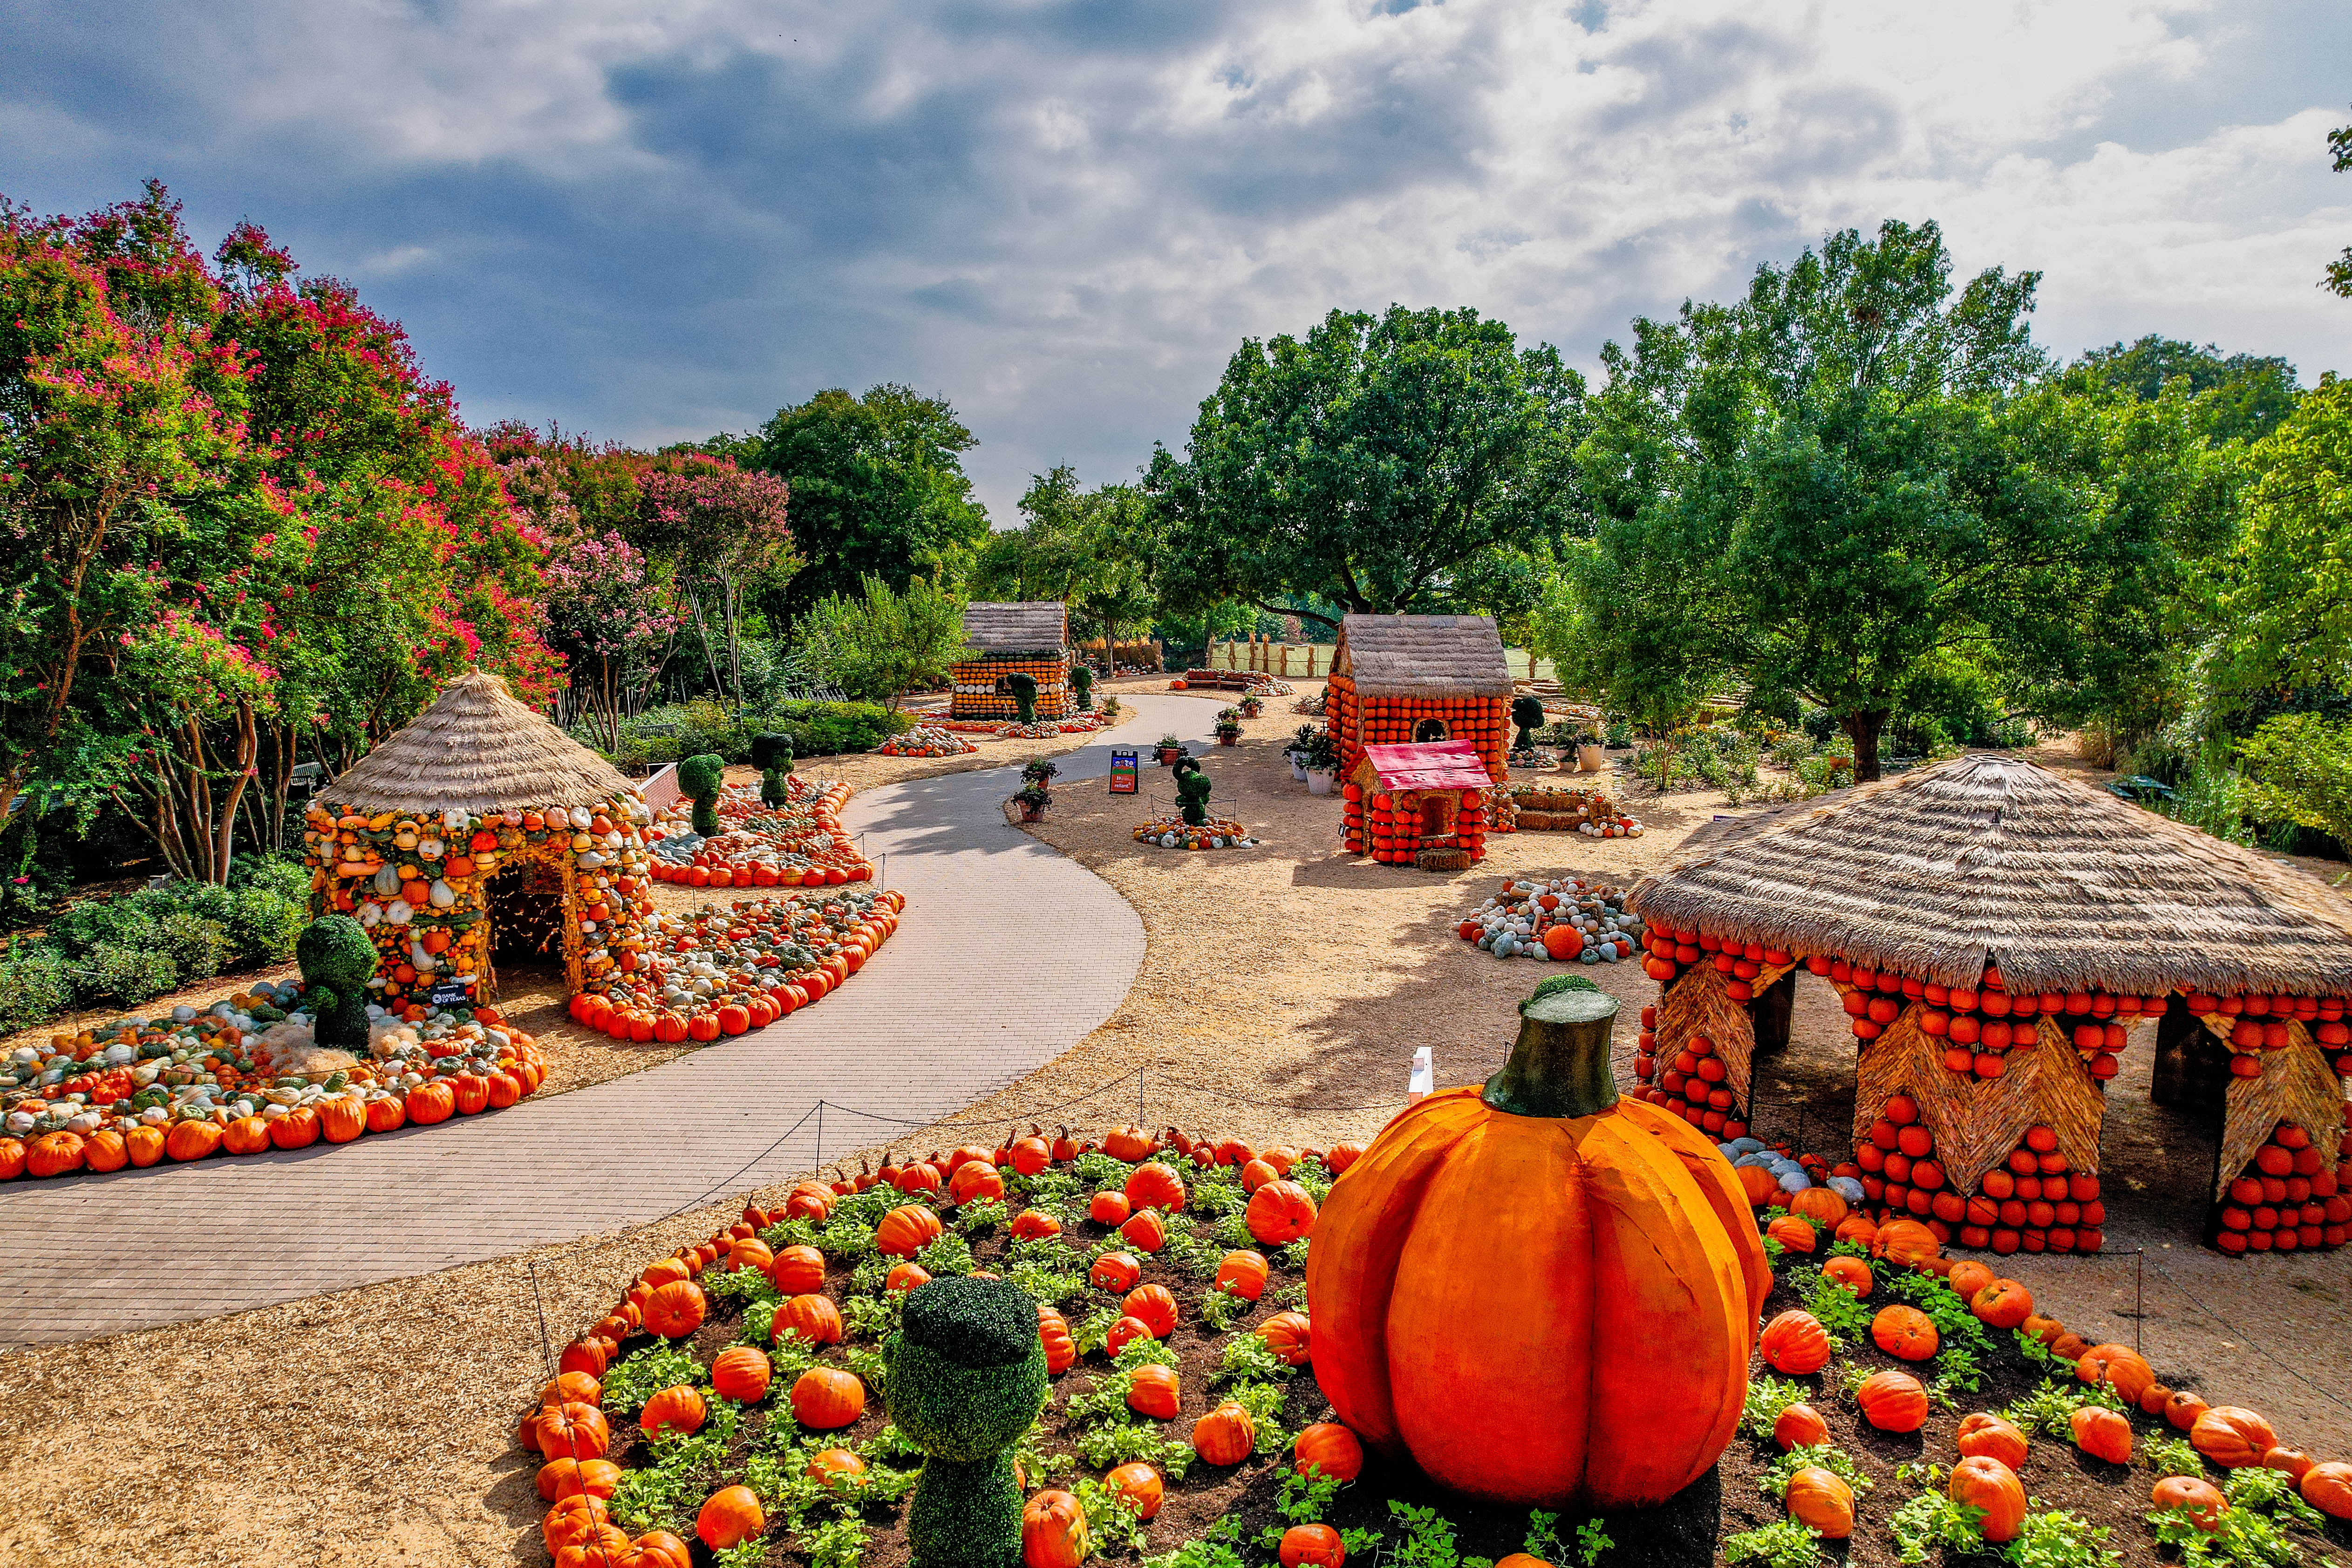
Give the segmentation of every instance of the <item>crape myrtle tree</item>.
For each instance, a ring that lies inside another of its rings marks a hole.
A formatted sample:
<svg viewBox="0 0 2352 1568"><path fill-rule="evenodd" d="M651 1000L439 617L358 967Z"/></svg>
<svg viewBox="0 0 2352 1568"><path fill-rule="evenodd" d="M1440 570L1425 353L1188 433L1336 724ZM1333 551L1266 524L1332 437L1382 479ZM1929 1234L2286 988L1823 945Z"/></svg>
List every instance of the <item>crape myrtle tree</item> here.
<svg viewBox="0 0 2352 1568"><path fill-rule="evenodd" d="M1886 221L1873 238L1844 230L1786 267L1760 267L1745 299L1727 304L1686 304L1675 321L1637 321L1630 350L1612 342L1579 461L1597 520L1593 546L1575 552L1550 624L1573 629L1579 663L1632 710L1656 715L1744 673L1765 700L1797 695L1831 710L1854 746L1857 777L1879 776L1879 740L1906 685L1958 655L1980 662L2013 689L2062 694L2124 679L2108 631L2174 560L2182 486L2195 480L2201 441L2173 405L2071 398L2052 384L2026 327L2038 275L1987 269L1956 290L1937 226ZM2160 647L2143 636L2130 659L2155 658Z"/></svg>
<svg viewBox="0 0 2352 1568"><path fill-rule="evenodd" d="M1483 588L1514 577L1503 563L1512 554L1547 546L1574 530L1581 516L1571 455L1581 426L1582 384L1548 344L1521 350L1507 325L1468 310L1391 309L1381 315L1335 310L1303 336L1244 341L1214 393L1202 403L1182 457L1156 448L1144 482L1167 527L1160 597L1180 615L1228 600L1330 625L1336 618L1300 606L1318 598L1345 613L1487 609Z"/></svg>

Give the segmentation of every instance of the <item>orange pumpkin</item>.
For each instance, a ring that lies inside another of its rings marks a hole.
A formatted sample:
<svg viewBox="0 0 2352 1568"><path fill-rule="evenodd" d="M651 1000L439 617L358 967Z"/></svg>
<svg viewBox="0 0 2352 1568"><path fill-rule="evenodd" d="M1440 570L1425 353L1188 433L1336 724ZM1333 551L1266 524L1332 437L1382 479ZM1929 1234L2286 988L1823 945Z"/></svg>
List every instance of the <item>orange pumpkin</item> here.
<svg viewBox="0 0 2352 1568"><path fill-rule="evenodd" d="M1765 1233L1768 1239L1777 1242L1785 1251L1809 1255L1815 1250L1817 1237L1813 1226L1801 1217L1792 1215L1785 1215L1771 1221Z"/></svg>
<svg viewBox="0 0 2352 1568"><path fill-rule="evenodd" d="M2340 1520L2352 1520L2352 1463L2331 1461L2314 1465L2299 1480L2298 1489L2305 1501L2323 1513Z"/></svg>
<svg viewBox="0 0 2352 1568"><path fill-rule="evenodd" d="M1249 1413L1234 1401L1226 1401L1195 1421L1192 1437L1192 1447L1201 1458L1212 1465L1227 1466L1239 1464L1250 1455L1255 1442L1255 1426Z"/></svg>
<svg viewBox="0 0 2352 1568"><path fill-rule="evenodd" d="M1738 1167L1736 1173L1740 1192L1750 1208L1761 1206L1779 1201L1781 1194L1778 1178L1769 1170L1758 1165Z"/></svg>
<svg viewBox="0 0 2352 1568"><path fill-rule="evenodd" d="M698 1538L715 1552L758 1537L765 1531L765 1515L757 1496L747 1486L726 1487L709 1497L698 1513L696 1527Z"/></svg>
<svg viewBox="0 0 2352 1568"><path fill-rule="evenodd" d="M593 1405L577 1402L541 1407L531 1425L532 1447L548 1459L565 1458L580 1460L603 1458L610 1451L611 1440L609 1426L602 1412Z"/></svg>
<svg viewBox="0 0 2352 1568"><path fill-rule="evenodd" d="M2000 1415L1979 1412L1965 1416L1958 1426L1957 1446L1962 1457L1995 1458L2013 1470L2021 1468L2029 1450L2028 1440L2022 1432Z"/></svg>
<svg viewBox="0 0 2352 1568"><path fill-rule="evenodd" d="M1871 1247L1873 1256L1904 1267L1916 1267L1937 1257L1940 1251L1940 1244L1927 1225L1914 1220L1897 1219L1880 1226Z"/></svg>
<svg viewBox="0 0 2352 1568"><path fill-rule="evenodd" d="M566 1457L553 1459L540 1467L535 1481L541 1500L552 1502L566 1497L583 1494L609 1500L622 1478L618 1466L602 1458L578 1460Z"/></svg>
<svg viewBox="0 0 2352 1568"><path fill-rule="evenodd" d="M691 1386L677 1385L657 1392L647 1400L641 1412L640 1426L648 1437L668 1435L690 1435L699 1429L707 1416L707 1406L700 1394Z"/></svg>
<svg viewBox="0 0 2352 1568"><path fill-rule="evenodd" d="M1058 1311L1041 1302L1038 1307L1041 1344L1045 1352L1048 1375L1059 1375L1076 1363L1076 1352L1066 1321Z"/></svg>
<svg viewBox="0 0 2352 1568"><path fill-rule="evenodd" d="M1793 1404L1784 1408L1775 1423L1772 1433L1773 1439L1784 1452L1799 1447L1817 1446L1828 1441L1828 1429L1822 1417L1808 1405Z"/></svg>
<svg viewBox="0 0 2352 1568"><path fill-rule="evenodd" d="M1137 1163L1150 1159L1157 1147L1156 1141L1138 1128L1130 1124L1113 1129L1105 1135L1102 1145L1103 1152L1112 1159L1126 1163Z"/></svg>
<svg viewBox="0 0 2352 1568"><path fill-rule="evenodd" d="M708 1304L700 1286L692 1280L671 1280L657 1287L649 1295L643 1309L644 1325L648 1332L669 1340L691 1335L703 1321Z"/></svg>
<svg viewBox="0 0 2352 1568"><path fill-rule="evenodd" d="M2263 1468L2281 1471L2298 1480L2316 1463L2306 1452L2283 1447L2274 1447L2264 1456L2263 1462Z"/></svg>
<svg viewBox="0 0 2352 1568"><path fill-rule="evenodd" d="M1154 1363L1137 1368L1131 1375L1129 1391L1125 1403L1138 1413L1163 1420L1174 1420L1181 1408L1181 1389L1178 1373L1172 1368Z"/></svg>
<svg viewBox="0 0 2352 1568"><path fill-rule="evenodd" d="M1845 1289L1857 1299L1866 1299L1874 1288L1874 1281L1867 1264L1859 1258L1841 1255L1832 1257L1824 1261L1822 1268L1822 1276Z"/></svg>
<svg viewBox="0 0 2352 1568"><path fill-rule="evenodd" d="M931 1209L919 1205L904 1205L890 1210L877 1229L876 1242L877 1249L883 1256L911 1258L924 1247L942 1234L941 1222Z"/></svg>
<svg viewBox="0 0 2352 1568"><path fill-rule="evenodd" d="M1891 1305L1881 1310L1872 1322L1873 1342L1884 1352L1903 1360L1916 1362L1931 1359L1938 1350L1938 1334L1932 1321L1916 1309L1904 1305Z"/></svg>
<svg viewBox="0 0 2352 1568"><path fill-rule="evenodd" d="M1977 1292L1969 1300L1970 1310L1985 1326L1997 1330L2015 1330L2022 1327L2032 1314L2032 1298L2025 1287L2016 1281L2005 1279L1996 1279Z"/></svg>
<svg viewBox="0 0 2352 1568"><path fill-rule="evenodd" d="M1865 1420L1880 1430L1900 1433L1918 1430L1927 1417L1928 1403L1924 1385L1908 1373L1889 1370L1872 1374L1855 1389L1855 1402Z"/></svg>
<svg viewBox="0 0 2352 1568"><path fill-rule="evenodd" d="M825 1261L821 1251L814 1246L795 1245L787 1247L775 1256L768 1269L769 1278L779 1291L788 1298L820 1291L824 1281Z"/></svg>
<svg viewBox="0 0 2352 1568"><path fill-rule="evenodd" d="M1171 1166L1155 1161L1139 1166L1128 1179L1123 1192L1132 1212L1153 1208L1171 1213L1180 1212L1184 1208L1188 1194L1183 1181Z"/></svg>
<svg viewBox="0 0 2352 1568"><path fill-rule="evenodd" d="M1965 1302L1970 1302L1975 1295L1997 1278L1990 1268L1979 1262L1969 1260L1958 1263L1945 1278L1945 1282Z"/></svg>
<svg viewBox="0 0 2352 1568"><path fill-rule="evenodd" d="M1306 1364L1311 1354L1311 1321L1306 1315L1292 1310L1275 1313L1256 1326L1255 1331L1272 1352L1292 1366Z"/></svg>
<svg viewBox="0 0 2352 1568"><path fill-rule="evenodd" d="M769 1357L754 1345L733 1345L720 1352L711 1363L711 1384L715 1394L736 1403L753 1404L764 1398L773 1372Z"/></svg>
<svg viewBox="0 0 2352 1568"><path fill-rule="evenodd" d="M2208 1403L2191 1391L2174 1391L2164 1403L2161 1412L2167 1421L2176 1428L2184 1432L2191 1430L2196 1421L2209 1407Z"/></svg>
<svg viewBox="0 0 2352 1568"><path fill-rule="evenodd" d="M1174 1331L1178 1321L1178 1307L1173 1296L1165 1287L1156 1284L1146 1284L1130 1290L1123 1300L1121 1307L1123 1314L1142 1321L1153 1339L1164 1339Z"/></svg>
<svg viewBox="0 0 2352 1568"><path fill-rule="evenodd" d="M1215 1288L1251 1302L1259 1300L1268 1279L1269 1265L1264 1256L1253 1250L1236 1250L1226 1254L1220 1261L1214 1282Z"/></svg>
<svg viewBox="0 0 2352 1568"><path fill-rule="evenodd" d="M1095 1194L1090 1201L1088 1217L1094 1223L1115 1228L1125 1224L1130 1215L1130 1207L1123 1192L1105 1191Z"/></svg>
<svg viewBox="0 0 2352 1568"><path fill-rule="evenodd" d="M1010 1234L1015 1241L1034 1240L1060 1235L1062 1227L1058 1219L1036 1210L1029 1209L1015 1216L1010 1226Z"/></svg>
<svg viewBox="0 0 2352 1568"><path fill-rule="evenodd" d="M1831 1188L1824 1186L1812 1186L1792 1194L1787 1204L1790 1213L1811 1220L1822 1230L1832 1232L1849 1216L1849 1207L1845 1199Z"/></svg>
<svg viewBox="0 0 2352 1568"><path fill-rule="evenodd" d="M2156 1483L2151 1494L2153 1505L2158 1510L2181 1509L2200 1530L2210 1533L2219 1528L2221 1518L2229 1506L2223 1494L2201 1477L2168 1476Z"/></svg>
<svg viewBox="0 0 2352 1568"><path fill-rule="evenodd" d="M2130 1463L2133 1436L2128 1419L2116 1411L2100 1406L2084 1406L2073 1411L2069 1421L2074 1443L2084 1452L2116 1465Z"/></svg>
<svg viewBox="0 0 2352 1568"><path fill-rule="evenodd" d="M1092 1550L1084 1509L1070 1492L1049 1489L1028 1499L1022 1514L1022 1552L1024 1568L1077 1568Z"/></svg>
<svg viewBox="0 0 2352 1568"><path fill-rule="evenodd" d="M1165 1247L1167 1238L1166 1224L1158 1211L1147 1210L1134 1214L1120 1228L1120 1236L1129 1245L1148 1254L1156 1254Z"/></svg>
<svg viewBox="0 0 2352 1568"><path fill-rule="evenodd" d="M1164 1482L1159 1471L1147 1463L1133 1462L1115 1468L1105 1476L1104 1484L1113 1494L1120 1498L1139 1520L1150 1521L1160 1510L1164 1495Z"/></svg>
<svg viewBox="0 0 2352 1568"><path fill-rule="evenodd" d="M2019 1533L2028 1503L2021 1479L2010 1466L1991 1457L1976 1456L1963 1458L1953 1469L1948 1483L1948 1495L1956 1504L1983 1510L1978 1525L1987 1542L2000 1543L2013 1540Z"/></svg>
<svg viewBox="0 0 2352 1568"><path fill-rule="evenodd" d="M2121 1344L2109 1343L2095 1346L2077 1362L2077 1376L2083 1382L2095 1384L2104 1382L2127 1404L2135 1406L2156 1381L2152 1367L2139 1353Z"/></svg>
<svg viewBox="0 0 2352 1568"><path fill-rule="evenodd" d="M837 1307L830 1299L819 1294L804 1294L789 1300L775 1311L771 1336L780 1341L786 1332L794 1333L816 1345L839 1343L845 1331Z"/></svg>
<svg viewBox="0 0 2352 1568"><path fill-rule="evenodd" d="M2214 1406L2199 1414L2189 1430L2189 1442L2200 1454L2226 1469L2258 1466L2270 1449L2277 1446L2275 1435L2269 1423L2258 1414L2240 1407Z"/></svg>
<svg viewBox="0 0 2352 1568"><path fill-rule="evenodd" d="M233 1119L222 1131L222 1149L229 1154L242 1155L262 1152L271 1146L269 1123L257 1114Z"/></svg>
<svg viewBox="0 0 2352 1568"><path fill-rule="evenodd" d="M343 1143L356 1140L367 1131L367 1109L365 1103L354 1096L347 1095L322 1100L318 1104L317 1111L320 1134L329 1143Z"/></svg>
<svg viewBox="0 0 2352 1568"><path fill-rule="evenodd" d="M913 1262L903 1261L893 1266L885 1279L885 1292L893 1294L909 1291L929 1281L931 1277L928 1271Z"/></svg>
<svg viewBox="0 0 2352 1568"><path fill-rule="evenodd" d="M165 1141L165 1153L175 1162L192 1162L207 1157L221 1146L222 1127L209 1121L181 1121L172 1123ZM27 1170L31 1170L28 1152Z"/></svg>
<svg viewBox="0 0 2352 1568"><path fill-rule="evenodd" d="M803 1373L793 1384L790 1396L795 1417L803 1426L819 1430L834 1430L852 1424L863 1415L865 1400L864 1384L857 1376L841 1369L819 1366Z"/></svg>
<svg viewBox="0 0 2352 1568"><path fill-rule="evenodd" d="M1496 1503L1609 1509L1658 1503L1706 1472L1731 1441L1745 1394L1756 1304L1769 1287L1769 1270L1727 1160L1681 1117L1615 1094L1606 1052L1613 999L1594 992L1562 992L1524 1005L1520 1037L1506 1067L1484 1088L1429 1095L1394 1118L1328 1194L1307 1268L1317 1375L1337 1417L1372 1447L1412 1456L1440 1484ZM1639 1438L1627 1441L1620 1413L1644 1412ZM1542 1193L1542 1200L1496 1205L1495 1193Z"/></svg>
<svg viewBox="0 0 2352 1568"><path fill-rule="evenodd" d="M1317 1205L1302 1186L1285 1179L1264 1183L1250 1197L1245 1213L1245 1223L1250 1235L1265 1246L1283 1246L1311 1234L1317 1222Z"/></svg>
<svg viewBox="0 0 2352 1568"><path fill-rule="evenodd" d="M1767 1325L1758 1342L1758 1350L1766 1363L1779 1372L1793 1375L1805 1375L1821 1370L1830 1359L1828 1334L1819 1321L1807 1311L1792 1309L1779 1314Z"/></svg>
<svg viewBox="0 0 2352 1568"><path fill-rule="evenodd" d="M1342 1568L1346 1556L1344 1543L1337 1531L1328 1525L1319 1524L1293 1525L1285 1531L1277 1543L1277 1560L1281 1568Z"/></svg>
<svg viewBox="0 0 2352 1568"><path fill-rule="evenodd" d="M805 1473L829 1489L843 1482L853 1482L866 1475L866 1466L858 1456L849 1451L836 1448L818 1451L811 1456Z"/></svg>
<svg viewBox="0 0 2352 1568"><path fill-rule="evenodd" d="M1828 1539L1842 1540L1851 1536L1853 1524L1853 1499L1850 1487L1835 1474L1821 1468L1808 1467L1797 1469L1790 1479L1783 1499L1791 1518Z"/></svg>
<svg viewBox="0 0 2352 1568"><path fill-rule="evenodd" d="M1362 1447L1352 1432L1338 1423L1320 1422L1304 1428L1294 1441L1294 1469L1302 1475L1318 1468L1324 1475L1344 1481L1353 1481L1360 1473L1364 1459Z"/></svg>
<svg viewBox="0 0 2352 1568"><path fill-rule="evenodd" d="M775 1256L768 1246L755 1237L735 1239L727 1251L727 1266L729 1272L749 1268L763 1273L772 1269Z"/></svg>

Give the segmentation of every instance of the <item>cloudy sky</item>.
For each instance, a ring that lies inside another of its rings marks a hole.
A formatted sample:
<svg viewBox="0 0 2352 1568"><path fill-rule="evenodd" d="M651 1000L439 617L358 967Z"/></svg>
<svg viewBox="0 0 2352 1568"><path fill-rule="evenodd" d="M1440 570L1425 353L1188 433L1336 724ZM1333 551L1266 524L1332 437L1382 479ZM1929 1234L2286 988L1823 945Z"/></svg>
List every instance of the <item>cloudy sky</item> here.
<svg viewBox="0 0 2352 1568"><path fill-rule="evenodd" d="M1941 221L1961 266L2044 269L2038 335L2060 353L2152 331L2292 359L2305 374L2352 367L2352 308L2313 285L2352 237L2352 176L2329 174L2325 132L2352 117L2352 6L2336 0L205 0L205 5L0 0L0 192L43 211L85 211L163 178L205 246L243 216L402 321L477 424L509 416L644 444L749 426L821 387L900 380L950 397L982 442L968 462L1001 524L1032 472L1067 460L1089 481L1129 477L1158 438L1175 446L1241 338L1304 329L1331 306L1474 305L1586 366L1631 316L1737 290L1758 261L1787 258L1828 229L1895 216Z"/></svg>

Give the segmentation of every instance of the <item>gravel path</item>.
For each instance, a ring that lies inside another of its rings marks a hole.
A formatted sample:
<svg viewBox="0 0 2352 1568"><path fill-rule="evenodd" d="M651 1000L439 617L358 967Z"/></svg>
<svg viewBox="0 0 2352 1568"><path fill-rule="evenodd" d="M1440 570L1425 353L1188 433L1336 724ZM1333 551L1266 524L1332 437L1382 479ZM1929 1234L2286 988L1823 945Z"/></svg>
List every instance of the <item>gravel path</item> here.
<svg viewBox="0 0 2352 1568"><path fill-rule="evenodd" d="M487 1116L331 1146L0 1189L0 1345L53 1342L205 1317L430 1271L652 1220L713 1197L814 1166L824 1154L886 1139L898 1119L915 1129L1021 1078L1083 1038L1118 1007L1144 956L1144 927L1127 901L1092 873L1006 823L1002 805L1018 776L1002 767L908 781L855 797L844 819L909 904L899 930L851 983L816 1010L630 1076ZM1127 723L1061 760L1063 785L1106 773L1109 744L1146 745L1165 730L1205 737L1216 710L1197 698L1141 696Z"/></svg>

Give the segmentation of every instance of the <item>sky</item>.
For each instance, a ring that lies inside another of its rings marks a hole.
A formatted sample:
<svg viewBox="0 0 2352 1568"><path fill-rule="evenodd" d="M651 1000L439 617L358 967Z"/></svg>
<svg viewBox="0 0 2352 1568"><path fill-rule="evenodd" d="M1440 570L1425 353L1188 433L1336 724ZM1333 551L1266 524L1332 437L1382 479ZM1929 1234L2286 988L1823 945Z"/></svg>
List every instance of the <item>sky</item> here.
<svg viewBox="0 0 2352 1568"><path fill-rule="evenodd" d="M1242 341L1305 331L1332 308L1472 306L1589 370L1632 318L1739 291L1756 266L1889 216L1941 223L1958 268L2042 271L2035 335L2058 355L2152 331L2292 360L2306 382L2352 364L2352 307L2315 286L2352 237L2352 176L2330 174L2326 132L2352 119L2352 6L2336 0L205 0L205 5L0 0L0 193L42 212L85 212L164 180L206 248L241 217L400 321L475 425L511 417L644 446L749 427L823 388L901 382L950 399L981 442L965 464L1000 526L1033 475L1066 461L1089 483L1132 478L1157 441L1176 447Z"/></svg>

